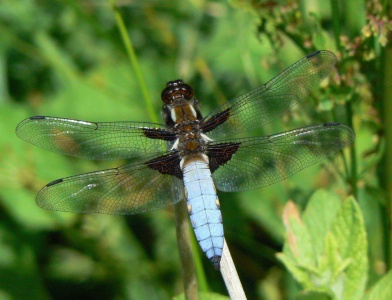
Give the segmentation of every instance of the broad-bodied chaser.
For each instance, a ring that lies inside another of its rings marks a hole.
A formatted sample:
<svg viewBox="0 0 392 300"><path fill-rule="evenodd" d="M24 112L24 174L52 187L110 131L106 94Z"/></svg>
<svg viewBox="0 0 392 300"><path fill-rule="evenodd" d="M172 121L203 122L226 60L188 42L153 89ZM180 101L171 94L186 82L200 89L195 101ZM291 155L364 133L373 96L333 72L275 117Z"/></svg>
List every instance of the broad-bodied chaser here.
<svg viewBox="0 0 392 300"><path fill-rule="evenodd" d="M121 122L93 122L45 116L34 116L23 121L17 126L16 133L22 139L45 149L62 154L94 160L125 159L133 158L132 162L121 167L58 179L46 185L37 195L36 202L41 208L78 213L135 214L159 209L185 199L193 228L200 246L218 270L220 263L224 241L222 218L216 189L227 192L255 189L278 182L311 165L333 155L354 141L356 135L350 128L339 123L328 123L306 127L267 136L240 138L234 136L263 126L304 99L332 70L336 62L336 56L328 51L317 51L303 58L268 82L218 107L205 117L200 113L198 101L191 86L180 80L169 81L161 94L163 103L162 114L165 125L159 124L127 121Z"/></svg>

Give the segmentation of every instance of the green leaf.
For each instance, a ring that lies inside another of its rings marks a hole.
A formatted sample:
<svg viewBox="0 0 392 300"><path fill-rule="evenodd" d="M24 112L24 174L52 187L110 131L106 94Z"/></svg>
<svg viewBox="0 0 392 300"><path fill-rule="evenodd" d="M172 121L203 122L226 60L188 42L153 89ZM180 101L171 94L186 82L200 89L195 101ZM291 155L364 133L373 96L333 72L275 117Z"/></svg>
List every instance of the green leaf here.
<svg viewBox="0 0 392 300"><path fill-rule="evenodd" d="M331 192L324 190L317 190L311 197L303 215L303 220L307 227L312 240L312 244L314 248L315 253L320 254L324 246L324 240L335 216L340 207L340 201L339 197L335 194Z"/></svg>
<svg viewBox="0 0 392 300"><path fill-rule="evenodd" d="M392 270L390 270L387 274L383 276L380 280L373 285L366 297L365 300L387 300L392 299Z"/></svg>
<svg viewBox="0 0 392 300"><path fill-rule="evenodd" d="M303 286L310 285L310 278L308 273L303 269L298 267L295 260L289 255L287 255L283 253L277 253L276 256L286 267L294 278Z"/></svg>
<svg viewBox="0 0 392 300"><path fill-rule="evenodd" d="M288 202L284 210L283 217L286 229L286 240L283 252L277 255L278 259L282 261L294 277L303 287L307 292L311 291L312 298L315 291L325 293L339 299L360 299L363 295L367 278L368 263L367 258L367 242L363 219L358 205L353 198L349 198L341 204L338 196L319 189L312 197L302 218L293 202ZM325 299L323 294L320 299Z"/></svg>
<svg viewBox="0 0 392 300"><path fill-rule="evenodd" d="M284 208L283 219L286 229L286 241L283 249L283 253L278 254L277 256L289 269L294 277L304 286L310 286L310 278L305 270L315 265L315 253L313 252L312 243L308 229L301 219L298 209L292 201L289 201Z"/></svg>
<svg viewBox="0 0 392 300"><path fill-rule="evenodd" d="M299 300L330 300L334 299L334 297L331 293L330 291L321 289L312 289L303 291L301 293L300 292L296 299Z"/></svg>
<svg viewBox="0 0 392 300"><path fill-rule="evenodd" d="M363 218L358 205L354 198L350 196L342 205L340 210L331 227L331 234L335 236L337 244L337 255L341 262L342 268L333 270L339 274L335 274L337 281L333 284L332 288L339 299L359 299L363 296L366 284L368 267L367 248L367 240ZM347 259L351 262L347 264Z"/></svg>

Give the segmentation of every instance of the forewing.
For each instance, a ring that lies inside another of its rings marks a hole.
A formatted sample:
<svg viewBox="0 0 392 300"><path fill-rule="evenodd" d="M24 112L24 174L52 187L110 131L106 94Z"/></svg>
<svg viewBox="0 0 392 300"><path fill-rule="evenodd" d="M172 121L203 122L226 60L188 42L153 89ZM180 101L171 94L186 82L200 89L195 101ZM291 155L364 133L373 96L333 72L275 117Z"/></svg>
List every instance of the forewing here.
<svg viewBox="0 0 392 300"><path fill-rule="evenodd" d="M333 68L336 62L336 57L332 52L326 51L319 51L308 55L291 66L265 84L254 89L220 106L209 114L205 119L204 124L204 130L211 139L218 139L260 127L283 113L307 97L310 91L318 87L320 83L330 72Z"/></svg>
<svg viewBox="0 0 392 300"><path fill-rule="evenodd" d="M89 159L123 159L135 157L142 153L145 155L153 154L167 149L167 140L174 139L175 134L166 130L165 126L151 123L133 122L91 122L62 118L38 116L26 119L17 126L16 131L17 135L22 139L30 143L50 151L62 154ZM154 137L149 139L147 136Z"/></svg>
<svg viewBox="0 0 392 300"><path fill-rule="evenodd" d="M337 123L326 123L326 124L310 126L269 136L255 138L226 140L234 145L239 145L238 149L228 162L217 169L213 174L213 176L216 186L219 190L229 192L246 190L258 188L276 183L292 175L305 168L333 155L353 142L355 138L354 132L347 126ZM220 143L214 142L209 145L219 144Z"/></svg>
<svg viewBox="0 0 392 300"><path fill-rule="evenodd" d="M176 203L184 198L184 188L181 180L174 176L163 174L149 167L143 162L138 162L117 168L83 174L65 178L54 181L45 186L39 193L36 199L37 205L46 209L76 213L94 213L117 214L135 214L160 209L168 205ZM170 161L170 155L166 155L160 159Z"/></svg>

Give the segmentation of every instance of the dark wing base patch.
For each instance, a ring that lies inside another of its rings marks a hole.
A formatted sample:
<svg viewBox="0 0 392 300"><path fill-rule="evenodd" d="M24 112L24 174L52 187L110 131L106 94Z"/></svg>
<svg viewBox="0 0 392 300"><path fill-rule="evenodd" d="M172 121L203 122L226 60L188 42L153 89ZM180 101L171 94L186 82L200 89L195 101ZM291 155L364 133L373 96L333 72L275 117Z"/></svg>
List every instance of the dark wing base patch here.
<svg viewBox="0 0 392 300"><path fill-rule="evenodd" d="M145 137L153 139L158 139L162 140L171 141L176 139L176 136L174 132L166 131L168 130L159 129L147 128L143 128L142 130Z"/></svg>
<svg viewBox="0 0 392 300"><path fill-rule="evenodd" d="M172 175L182 180L183 176L180 166L180 157L178 153L179 152L174 152L167 155L161 156L145 162L146 165L150 168L156 170L162 174L167 175Z"/></svg>
<svg viewBox="0 0 392 300"><path fill-rule="evenodd" d="M239 142L235 142L237 143L222 143L209 145L207 149L207 155L209 158L209 162L211 173L215 171L221 166L228 162L237 151L239 148L241 143Z"/></svg>
<svg viewBox="0 0 392 300"><path fill-rule="evenodd" d="M231 108L227 108L227 109L213 116L206 121L201 125L201 128L204 133L206 133L214 129L218 126L223 123L230 117L231 113Z"/></svg>

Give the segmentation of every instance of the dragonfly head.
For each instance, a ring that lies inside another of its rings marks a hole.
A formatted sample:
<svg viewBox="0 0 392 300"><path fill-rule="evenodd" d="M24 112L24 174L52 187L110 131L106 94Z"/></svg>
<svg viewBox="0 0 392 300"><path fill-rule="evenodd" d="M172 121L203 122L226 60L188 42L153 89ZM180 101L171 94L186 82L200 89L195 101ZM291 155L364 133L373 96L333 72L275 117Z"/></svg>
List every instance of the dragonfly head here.
<svg viewBox="0 0 392 300"><path fill-rule="evenodd" d="M193 90L191 86L183 82L182 80L178 79L179 80L170 81L167 83L165 89L162 91L161 96L162 101L167 104L174 104L174 102L178 102L175 100L190 100L193 98L194 94Z"/></svg>

